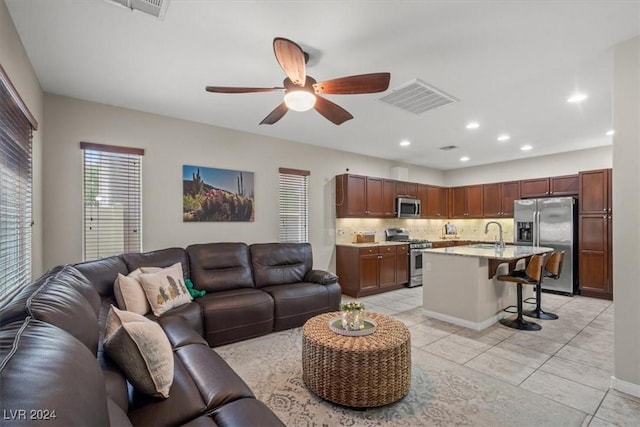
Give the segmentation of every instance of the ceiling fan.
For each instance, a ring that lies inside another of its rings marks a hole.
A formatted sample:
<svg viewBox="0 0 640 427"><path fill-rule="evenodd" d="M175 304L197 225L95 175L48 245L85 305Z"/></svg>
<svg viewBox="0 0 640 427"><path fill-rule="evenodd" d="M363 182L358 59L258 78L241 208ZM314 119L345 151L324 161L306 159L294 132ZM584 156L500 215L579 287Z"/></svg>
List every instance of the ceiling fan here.
<svg viewBox="0 0 640 427"><path fill-rule="evenodd" d="M307 75L305 66L308 56L298 44L285 38L276 37L273 42L274 52L277 60L287 76L283 82L283 87L262 88L207 86L206 91L220 93L241 93L285 91L284 100L268 115L259 124L274 124L284 116L289 109L297 111L306 111L313 108L326 118L337 125L353 118L351 114L336 104L320 96L320 94L361 94L381 92L387 90L390 79L390 73L376 73L348 76L325 81L319 83L313 78Z"/></svg>

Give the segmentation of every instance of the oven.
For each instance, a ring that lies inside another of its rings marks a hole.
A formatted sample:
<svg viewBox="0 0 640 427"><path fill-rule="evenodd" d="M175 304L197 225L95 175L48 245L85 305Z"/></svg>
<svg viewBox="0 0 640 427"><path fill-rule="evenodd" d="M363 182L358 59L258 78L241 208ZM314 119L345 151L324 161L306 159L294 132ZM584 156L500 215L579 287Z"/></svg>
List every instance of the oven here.
<svg viewBox="0 0 640 427"><path fill-rule="evenodd" d="M411 287L421 286L423 284L422 271L422 267L423 254L421 250L432 247L431 243L427 240L409 239L409 233L407 229L401 228L394 228L385 230L386 240L389 241L404 242L409 244L409 263L408 267L409 271L409 280L406 286Z"/></svg>
<svg viewBox="0 0 640 427"><path fill-rule="evenodd" d="M419 241L418 242L410 243L409 268L409 280L408 287L412 287L421 286L423 283L423 254L422 249L431 248L431 242Z"/></svg>

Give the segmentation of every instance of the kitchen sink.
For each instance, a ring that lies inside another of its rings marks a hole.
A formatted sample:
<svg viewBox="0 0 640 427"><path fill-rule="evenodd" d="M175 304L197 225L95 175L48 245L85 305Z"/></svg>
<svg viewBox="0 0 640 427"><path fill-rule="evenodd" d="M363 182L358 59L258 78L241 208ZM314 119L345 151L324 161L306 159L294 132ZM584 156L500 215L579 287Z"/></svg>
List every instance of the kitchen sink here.
<svg viewBox="0 0 640 427"><path fill-rule="evenodd" d="M493 244L474 244L466 246L470 248L489 249L494 249L497 247Z"/></svg>

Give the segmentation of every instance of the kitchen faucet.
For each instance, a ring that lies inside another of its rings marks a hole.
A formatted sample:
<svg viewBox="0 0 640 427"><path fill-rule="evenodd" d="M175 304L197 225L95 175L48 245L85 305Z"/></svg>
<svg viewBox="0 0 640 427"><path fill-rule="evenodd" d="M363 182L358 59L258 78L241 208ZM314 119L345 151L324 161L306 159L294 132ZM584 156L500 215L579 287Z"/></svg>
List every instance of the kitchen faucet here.
<svg viewBox="0 0 640 427"><path fill-rule="evenodd" d="M502 250L505 248L505 244L503 238L503 231L502 226L499 222L495 221L490 221L486 224L485 229L485 234L488 234L489 228L488 228L490 224L495 224L498 226L500 235L499 246Z"/></svg>

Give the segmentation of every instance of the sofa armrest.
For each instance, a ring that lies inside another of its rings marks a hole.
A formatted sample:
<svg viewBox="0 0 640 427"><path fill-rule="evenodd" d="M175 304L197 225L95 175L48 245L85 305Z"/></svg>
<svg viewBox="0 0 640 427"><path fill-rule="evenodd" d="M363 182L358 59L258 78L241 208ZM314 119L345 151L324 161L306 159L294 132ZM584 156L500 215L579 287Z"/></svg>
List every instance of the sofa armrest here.
<svg viewBox="0 0 640 427"><path fill-rule="evenodd" d="M330 284L337 283L338 277L334 274L330 272L322 270L310 270L305 276L304 280L308 282L312 282L326 285Z"/></svg>
<svg viewBox="0 0 640 427"><path fill-rule="evenodd" d="M157 319L174 349L191 344L201 344L208 346L205 340L192 328L189 325L183 318L176 316L162 316Z"/></svg>

